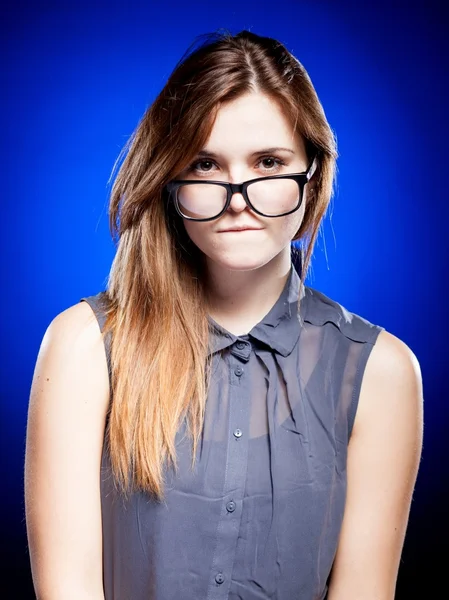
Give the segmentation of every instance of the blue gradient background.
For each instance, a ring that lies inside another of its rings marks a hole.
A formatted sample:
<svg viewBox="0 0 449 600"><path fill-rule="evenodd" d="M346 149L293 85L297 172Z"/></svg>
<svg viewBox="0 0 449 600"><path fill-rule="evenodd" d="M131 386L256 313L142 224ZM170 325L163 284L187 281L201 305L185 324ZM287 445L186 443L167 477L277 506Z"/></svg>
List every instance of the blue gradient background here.
<svg viewBox="0 0 449 600"><path fill-rule="evenodd" d="M426 413L424 449L400 571L397 598L443 596L435 564L447 532L448 477L447 338L449 332L446 302L448 243L448 86L447 82L448 22L441 2L429 1L412 6L404 2L314 2L132 3L125 5L82 1L66 5L61 2L15 3L3 10L1 29L2 66L1 155L2 383L1 390L2 564L6 571L0 582L2 597L9 586L12 598L33 598L24 522L23 475L27 406L34 365L44 331L54 316L83 297L102 290L114 252L107 221L107 180L120 149L182 55L196 35L224 27L235 33L244 28L280 39L299 59L309 72L338 139L340 156L337 192L317 247L308 283L404 340L418 356L423 373Z"/></svg>

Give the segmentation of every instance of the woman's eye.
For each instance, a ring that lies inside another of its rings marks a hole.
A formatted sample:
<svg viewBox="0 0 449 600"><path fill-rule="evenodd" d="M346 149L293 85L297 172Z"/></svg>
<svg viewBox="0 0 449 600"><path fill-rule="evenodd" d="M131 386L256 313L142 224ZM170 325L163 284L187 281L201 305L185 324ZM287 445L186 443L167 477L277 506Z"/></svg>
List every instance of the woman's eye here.
<svg viewBox="0 0 449 600"><path fill-rule="evenodd" d="M264 157L259 159L257 166L263 171L269 172L278 170L281 166L285 166L285 162L279 158L271 157ZM204 160L197 161L191 164L187 172L198 173L208 173L212 172L215 163L211 160L206 160L202 159Z"/></svg>
<svg viewBox="0 0 449 600"><path fill-rule="evenodd" d="M190 170L193 171L201 171L205 172L206 171L210 171L213 165L212 161L206 160L202 160L196 162L191 165Z"/></svg>
<svg viewBox="0 0 449 600"><path fill-rule="evenodd" d="M272 157L266 157L261 159L260 160L261 163L265 163L264 166L265 170L273 170L273 166L274 168L278 168L281 166L285 165L285 164L283 160Z"/></svg>

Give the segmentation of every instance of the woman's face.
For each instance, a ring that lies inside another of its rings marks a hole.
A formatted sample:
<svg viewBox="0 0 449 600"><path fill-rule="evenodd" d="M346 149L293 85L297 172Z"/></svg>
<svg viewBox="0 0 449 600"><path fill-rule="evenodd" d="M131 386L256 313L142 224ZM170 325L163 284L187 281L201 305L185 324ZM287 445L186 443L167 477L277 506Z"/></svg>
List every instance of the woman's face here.
<svg viewBox="0 0 449 600"><path fill-rule="evenodd" d="M251 93L223 105L219 110L213 128L204 148L192 164L176 178L202 181L213 180L236 183L263 176L303 172L308 168L307 158L302 138L293 132L293 126L278 104L267 96L259 93ZM185 230L193 242L205 255L207 263L214 262L214 266L237 271L252 270L264 266L282 252L290 252L290 242L300 227L305 210L305 197L299 210L289 215L273 218L260 216L247 206L242 195L235 192L228 209L220 218L211 221L197 222L184 219ZM233 228L245 226L253 228L241 231L228 231Z"/></svg>

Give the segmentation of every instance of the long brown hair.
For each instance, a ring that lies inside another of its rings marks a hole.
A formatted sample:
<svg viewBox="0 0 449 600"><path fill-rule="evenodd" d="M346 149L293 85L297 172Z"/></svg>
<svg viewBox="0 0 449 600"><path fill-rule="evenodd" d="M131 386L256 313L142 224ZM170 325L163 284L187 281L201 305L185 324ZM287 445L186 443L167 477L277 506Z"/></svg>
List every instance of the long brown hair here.
<svg viewBox="0 0 449 600"><path fill-rule="evenodd" d="M308 74L295 57L278 41L246 31L233 35L222 31L205 37L197 47L192 46L176 66L163 89L146 112L121 155L121 165L117 167L110 200L110 224L112 233L118 240L116 255L111 268L106 295L107 319L104 331L111 339L111 403L107 421L106 436L115 481L126 496L132 488L146 491L160 501L164 495L164 465L177 466L175 437L182 420L186 419L187 430L193 441L192 467L203 424L209 377L208 345L209 333L204 288L204 264L202 255L190 240L181 221L167 203L163 190L165 184L186 168L207 142L219 105L252 91L264 93L278 101L305 142L308 155L318 154L319 166L313 178L313 193L309 192L303 221L294 239L301 240L303 251L303 284L318 231L332 194L336 154L335 139Z"/></svg>

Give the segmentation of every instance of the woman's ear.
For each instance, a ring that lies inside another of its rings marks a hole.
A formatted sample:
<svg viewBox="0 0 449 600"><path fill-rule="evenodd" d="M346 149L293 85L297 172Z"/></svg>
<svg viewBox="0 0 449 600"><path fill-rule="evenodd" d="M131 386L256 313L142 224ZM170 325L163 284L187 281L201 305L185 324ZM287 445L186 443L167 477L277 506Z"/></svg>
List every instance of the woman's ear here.
<svg viewBox="0 0 449 600"><path fill-rule="evenodd" d="M316 190L316 188L315 181L311 180L306 184L305 191L306 191L305 196L305 201L306 205L310 200L312 200L315 194Z"/></svg>

